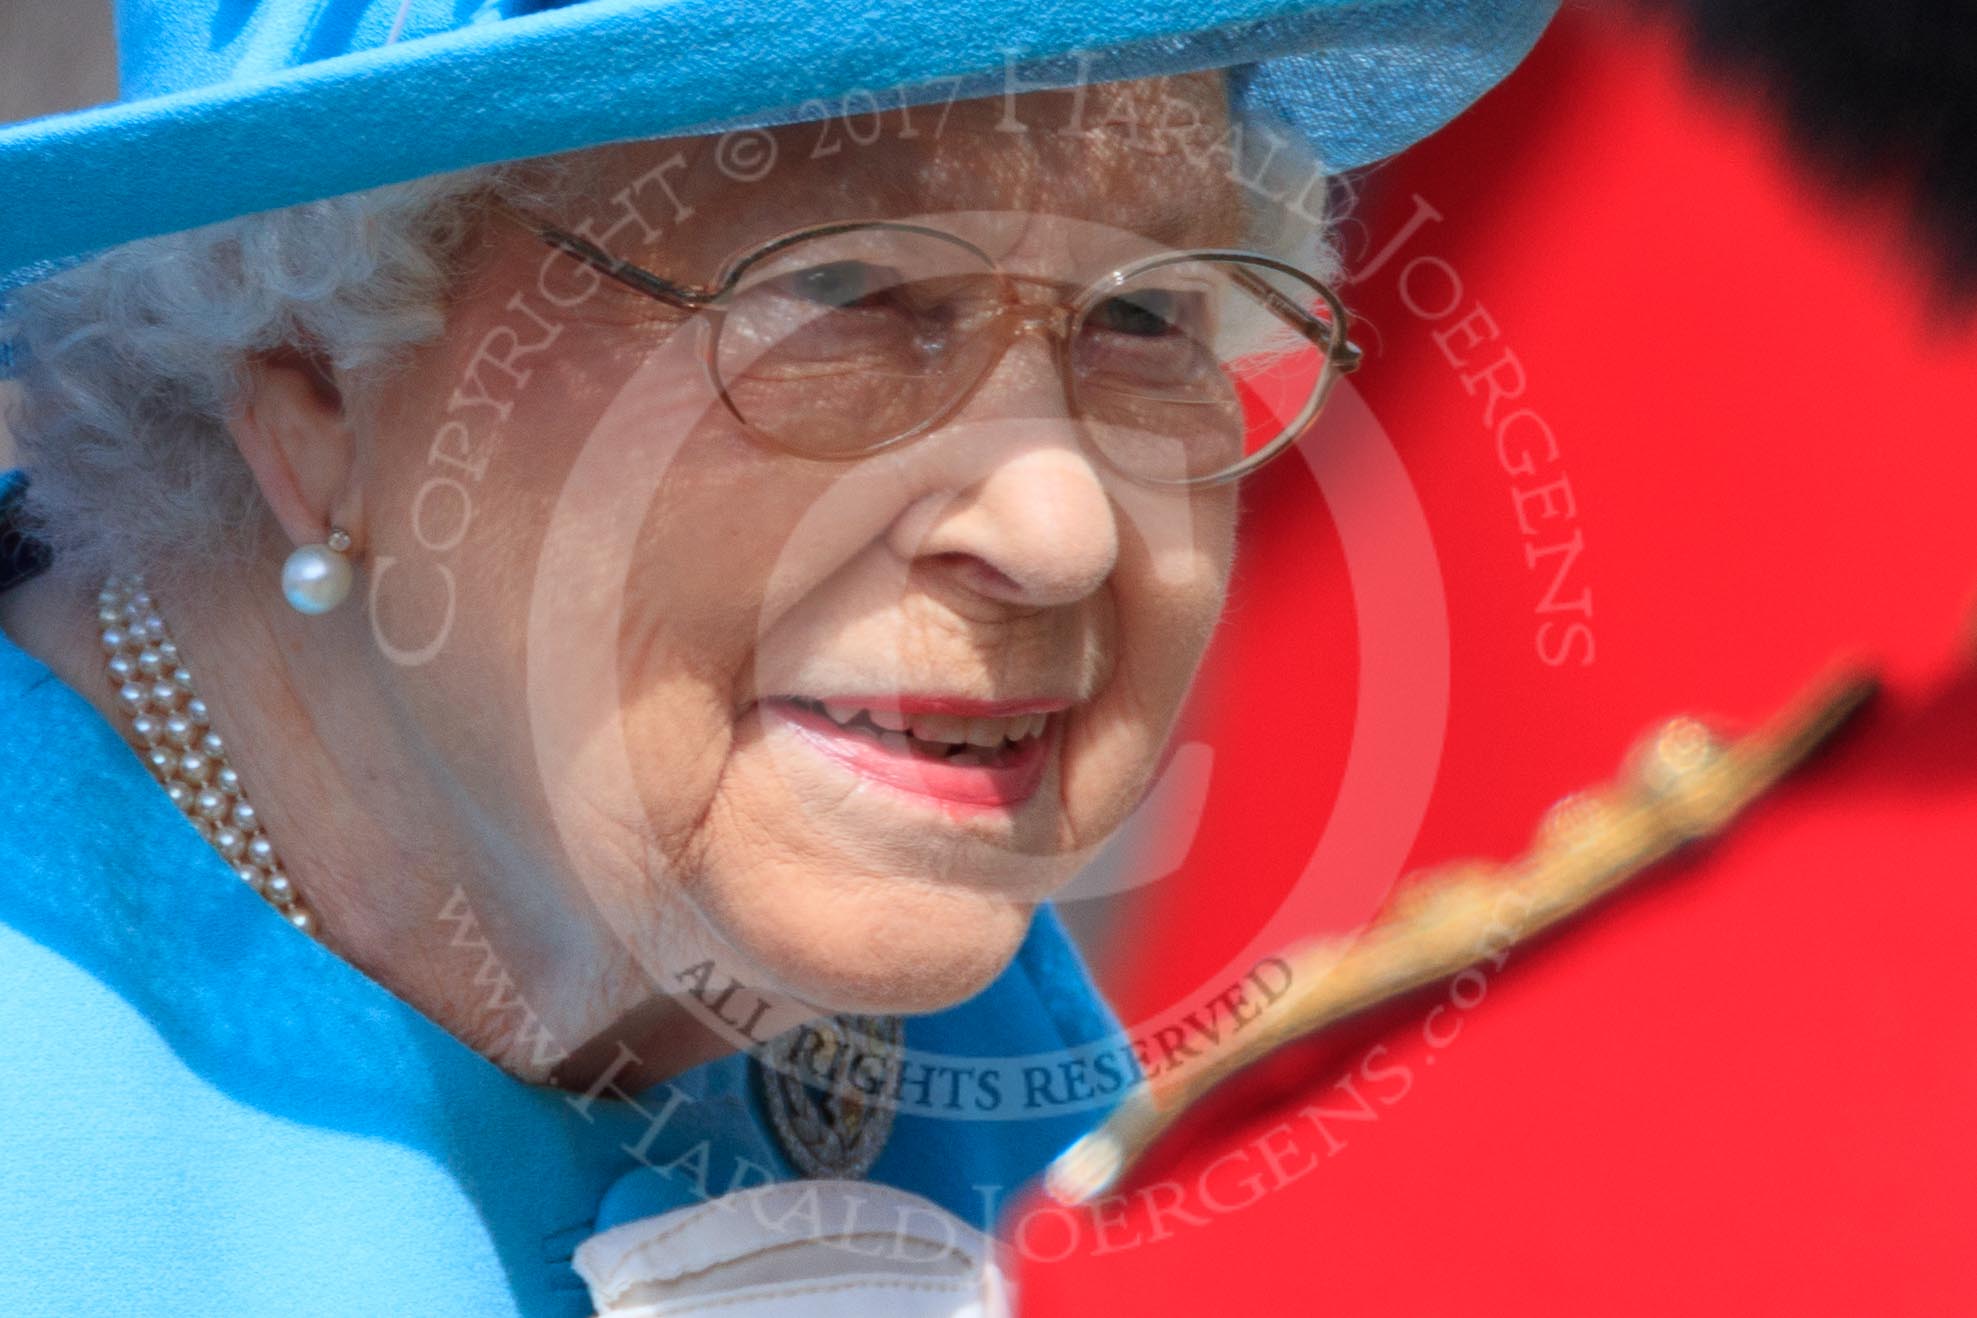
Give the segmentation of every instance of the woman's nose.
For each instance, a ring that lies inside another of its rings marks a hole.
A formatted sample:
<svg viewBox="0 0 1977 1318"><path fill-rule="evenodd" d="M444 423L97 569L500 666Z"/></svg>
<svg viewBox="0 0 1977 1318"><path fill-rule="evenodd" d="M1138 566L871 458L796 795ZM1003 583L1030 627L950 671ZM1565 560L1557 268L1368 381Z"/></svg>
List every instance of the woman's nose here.
<svg viewBox="0 0 1977 1318"><path fill-rule="evenodd" d="M1045 607L1074 603L1098 591L1117 566L1119 546L1116 506L1072 419L1049 334L1018 335L963 409L915 447L936 464L930 485L892 526L893 550L919 570L936 573L948 584L1012 606Z"/></svg>

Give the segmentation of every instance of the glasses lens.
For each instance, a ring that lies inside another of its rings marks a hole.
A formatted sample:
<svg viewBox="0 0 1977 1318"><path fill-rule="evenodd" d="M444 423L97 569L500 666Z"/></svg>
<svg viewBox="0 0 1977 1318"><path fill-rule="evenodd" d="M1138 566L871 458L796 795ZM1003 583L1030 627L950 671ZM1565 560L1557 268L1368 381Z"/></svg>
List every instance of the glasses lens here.
<svg viewBox="0 0 1977 1318"><path fill-rule="evenodd" d="M1087 302L1075 327L1071 359L1074 389L1094 444L1121 471L1157 483L1195 483L1239 476L1281 451L1308 430L1329 382L1331 348L1341 333L1332 305L1314 280L1261 263L1222 258L1178 257L1135 273Z"/></svg>
<svg viewBox="0 0 1977 1318"><path fill-rule="evenodd" d="M807 237L771 252L750 266L727 300L714 351L715 369L730 408L746 423L790 449L834 458L862 453L905 435L947 410L966 389L985 336L974 332L995 303L993 270L975 249L955 239L904 227L871 226Z"/></svg>

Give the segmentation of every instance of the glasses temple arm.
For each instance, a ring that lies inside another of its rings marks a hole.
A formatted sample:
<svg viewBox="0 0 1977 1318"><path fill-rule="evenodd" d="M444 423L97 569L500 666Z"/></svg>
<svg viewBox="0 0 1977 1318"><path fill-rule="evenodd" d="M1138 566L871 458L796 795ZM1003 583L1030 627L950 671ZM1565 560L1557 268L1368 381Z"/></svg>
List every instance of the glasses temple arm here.
<svg viewBox="0 0 1977 1318"><path fill-rule="evenodd" d="M1325 348L1328 358L1341 374L1358 370L1363 361L1364 351L1345 337L1348 321L1343 308L1333 296L1325 298L1339 317L1336 326L1328 324L1286 296L1267 281L1239 266L1234 268L1234 279L1281 316L1288 320L1309 339Z"/></svg>
<svg viewBox="0 0 1977 1318"><path fill-rule="evenodd" d="M688 307L702 307L719 300L722 290L705 290L677 284L641 267L616 257L583 238L556 227L539 223L503 204L493 207L497 214L523 228L542 241L638 292L672 304Z"/></svg>

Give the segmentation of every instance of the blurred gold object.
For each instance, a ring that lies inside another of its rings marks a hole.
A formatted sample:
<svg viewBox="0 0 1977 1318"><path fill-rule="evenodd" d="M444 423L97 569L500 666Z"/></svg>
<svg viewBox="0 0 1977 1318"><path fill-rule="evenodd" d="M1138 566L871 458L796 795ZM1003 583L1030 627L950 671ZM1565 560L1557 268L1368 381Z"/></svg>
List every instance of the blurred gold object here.
<svg viewBox="0 0 1977 1318"><path fill-rule="evenodd" d="M1772 721L1740 739L1724 740L1696 718L1678 717L1661 724L1637 744L1615 782L1567 797L1548 811L1527 854L1503 865L1468 860L1437 868L1403 884L1389 908L1359 936L1318 940L1286 955L1296 985L1253 1030L1161 1083L1138 1085L1106 1121L1058 1155L1045 1174L1045 1191L1062 1204L1081 1205L1109 1192L1187 1108L1233 1074L1278 1049L1409 990L1456 974L1567 917L1679 848L1719 832L1837 731L1879 688L1872 673L1848 670L1821 683Z"/></svg>

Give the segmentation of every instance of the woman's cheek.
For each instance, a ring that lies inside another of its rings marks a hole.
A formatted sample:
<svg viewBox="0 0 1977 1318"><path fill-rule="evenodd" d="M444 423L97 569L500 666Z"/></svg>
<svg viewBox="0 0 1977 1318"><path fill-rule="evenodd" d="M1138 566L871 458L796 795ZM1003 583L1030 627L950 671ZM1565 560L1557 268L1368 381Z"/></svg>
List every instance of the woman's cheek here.
<svg viewBox="0 0 1977 1318"><path fill-rule="evenodd" d="M1089 843L1095 830L1117 828L1148 788L1225 603L1230 559L1211 538L1185 560L1167 559L1165 575L1140 571L1120 583L1118 658L1103 699L1094 703L1081 750L1088 765L1067 767L1067 802L1074 785L1085 793L1081 838ZM1178 560L1187 563L1186 572L1173 571Z"/></svg>
<svg viewBox="0 0 1977 1318"><path fill-rule="evenodd" d="M1185 542L1163 551L1136 544L1123 565L1120 590L1122 629L1127 639L1123 651L1150 706L1156 706L1163 734L1176 715L1225 606L1235 551L1232 497L1201 501L1192 513L1192 533Z"/></svg>
<svg viewBox="0 0 1977 1318"><path fill-rule="evenodd" d="M1156 631L1145 633L1124 632L1097 697L1070 712L1061 746L1062 848L1077 852L1097 846L1127 818L1149 784L1179 692L1154 650L1171 643Z"/></svg>

